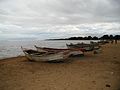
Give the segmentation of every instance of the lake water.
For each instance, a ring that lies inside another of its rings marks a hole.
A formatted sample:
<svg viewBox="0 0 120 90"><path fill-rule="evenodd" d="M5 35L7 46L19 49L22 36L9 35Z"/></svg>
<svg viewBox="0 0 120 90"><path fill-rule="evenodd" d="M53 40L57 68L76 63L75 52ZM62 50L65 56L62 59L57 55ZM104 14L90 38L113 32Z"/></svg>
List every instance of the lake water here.
<svg viewBox="0 0 120 90"><path fill-rule="evenodd" d="M49 40L51 41L43 40L9 40L7 41L0 41L0 59L9 58L10 57L23 56L24 55L21 49L21 46L25 48L30 48L35 49L34 45L41 46L41 47L45 47L60 48L68 48L66 46L66 42L67 44L72 43L76 43L81 42L90 43L90 40Z"/></svg>

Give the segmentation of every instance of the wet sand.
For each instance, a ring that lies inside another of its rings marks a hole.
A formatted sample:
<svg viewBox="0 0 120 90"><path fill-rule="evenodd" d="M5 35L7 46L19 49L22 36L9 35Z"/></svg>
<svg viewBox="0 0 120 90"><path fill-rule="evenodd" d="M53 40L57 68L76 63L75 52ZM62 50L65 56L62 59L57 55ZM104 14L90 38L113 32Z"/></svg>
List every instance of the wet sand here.
<svg viewBox="0 0 120 90"><path fill-rule="evenodd" d="M107 44L103 46L102 45L102 49L101 53L97 54L93 54L93 52L85 53L85 56L79 57L75 57L69 58L67 62L61 63L53 63L37 62L33 62L27 61L29 60L24 57L16 57L3 60L0 60L0 90L120 90L120 42L117 44Z"/></svg>

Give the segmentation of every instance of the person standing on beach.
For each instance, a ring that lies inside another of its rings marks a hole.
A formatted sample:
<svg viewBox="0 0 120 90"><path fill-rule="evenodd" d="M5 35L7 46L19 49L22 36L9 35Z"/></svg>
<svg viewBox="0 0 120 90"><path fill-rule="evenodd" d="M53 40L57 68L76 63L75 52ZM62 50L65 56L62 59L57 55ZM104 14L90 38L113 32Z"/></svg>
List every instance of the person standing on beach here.
<svg viewBox="0 0 120 90"><path fill-rule="evenodd" d="M113 44L114 40L111 40L111 44Z"/></svg>
<svg viewBox="0 0 120 90"><path fill-rule="evenodd" d="M114 40L113 35L109 35L111 36L109 37L112 45L114 42Z"/></svg>
<svg viewBox="0 0 120 90"><path fill-rule="evenodd" d="M115 44L117 44L118 36L117 34L114 38L115 40Z"/></svg>
<svg viewBox="0 0 120 90"><path fill-rule="evenodd" d="M117 44L117 39L115 39L115 44Z"/></svg>

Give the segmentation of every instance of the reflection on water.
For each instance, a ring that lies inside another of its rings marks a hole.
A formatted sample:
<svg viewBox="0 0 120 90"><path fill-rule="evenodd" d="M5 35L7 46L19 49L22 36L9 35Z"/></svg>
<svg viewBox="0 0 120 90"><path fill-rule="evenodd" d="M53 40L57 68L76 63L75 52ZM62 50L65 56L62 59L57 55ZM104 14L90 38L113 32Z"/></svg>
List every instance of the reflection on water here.
<svg viewBox="0 0 120 90"><path fill-rule="evenodd" d="M66 42L67 44L72 43L76 43L81 42L90 43L90 41L88 40L60 40L48 41L34 40L21 40L23 41L19 40L11 40L7 41L0 41L0 59L11 57L19 56L20 55L24 55L21 49L21 45L22 46L26 48L30 48L35 49L34 46L35 45L43 47L47 47L60 48L68 48L66 46Z"/></svg>

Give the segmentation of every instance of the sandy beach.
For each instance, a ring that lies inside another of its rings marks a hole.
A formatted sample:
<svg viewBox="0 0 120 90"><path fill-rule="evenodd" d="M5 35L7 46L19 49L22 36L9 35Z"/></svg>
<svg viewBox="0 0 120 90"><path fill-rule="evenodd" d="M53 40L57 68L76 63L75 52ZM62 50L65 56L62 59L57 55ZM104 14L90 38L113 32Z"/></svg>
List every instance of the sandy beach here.
<svg viewBox="0 0 120 90"><path fill-rule="evenodd" d="M1 60L0 61L0 90L120 90L120 42L117 43L119 44L107 44L103 46L102 47L101 53L97 54L93 54L93 52L85 53L85 56L79 57L73 57L69 58L67 62L61 63L54 63L36 62L32 62L28 61L28 59L23 56L21 57L17 57Z"/></svg>

